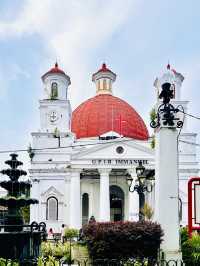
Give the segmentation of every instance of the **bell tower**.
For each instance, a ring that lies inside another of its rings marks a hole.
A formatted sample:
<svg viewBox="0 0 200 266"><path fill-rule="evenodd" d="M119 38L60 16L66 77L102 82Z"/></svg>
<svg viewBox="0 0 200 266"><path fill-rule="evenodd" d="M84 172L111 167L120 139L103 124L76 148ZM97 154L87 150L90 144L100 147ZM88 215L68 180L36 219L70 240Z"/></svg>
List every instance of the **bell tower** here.
<svg viewBox="0 0 200 266"><path fill-rule="evenodd" d="M112 85L114 81L115 83L116 78L116 74L114 73L108 68L107 67L105 63L103 63L101 68L95 73L92 76L92 80L96 85L96 93L97 95L102 94L111 94L112 96Z"/></svg>
<svg viewBox="0 0 200 266"><path fill-rule="evenodd" d="M157 91L157 100L161 91L161 87L163 83L168 82L171 84L171 88L173 91L173 98L171 99L173 102L176 101L181 101L181 89L182 83L184 80L184 76L180 73L179 73L174 69L171 68L170 64L168 64L167 67L167 69L160 78L156 78L154 85Z"/></svg>
<svg viewBox="0 0 200 266"><path fill-rule="evenodd" d="M59 68L56 62L55 66L42 76L43 88L43 99L39 101L40 105L40 128L41 132L47 132L51 133L55 131L55 130L59 130L59 132L69 132L71 129L71 107L70 103L68 99L68 88L71 83L70 78L64 71Z"/></svg>

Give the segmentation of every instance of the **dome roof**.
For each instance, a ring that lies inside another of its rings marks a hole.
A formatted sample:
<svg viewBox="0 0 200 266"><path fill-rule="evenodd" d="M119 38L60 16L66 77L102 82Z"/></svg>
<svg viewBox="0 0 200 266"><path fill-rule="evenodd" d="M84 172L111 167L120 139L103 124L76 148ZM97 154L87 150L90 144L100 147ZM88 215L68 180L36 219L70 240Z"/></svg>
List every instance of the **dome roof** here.
<svg viewBox="0 0 200 266"><path fill-rule="evenodd" d="M53 74L59 74L63 75L69 79L69 83L71 84L70 79L63 70L62 70L58 67L58 63L56 62L54 67L52 68L42 76L42 80L44 80L46 76Z"/></svg>
<svg viewBox="0 0 200 266"><path fill-rule="evenodd" d="M99 94L92 98L91 98L84 102L75 109L72 115L72 132L75 133L77 138L97 137L107 132L112 131L116 132L121 135L132 138L140 140L144 140L148 139L149 134L145 124L143 120L137 112L127 103L121 99L113 96L110 94Z"/></svg>

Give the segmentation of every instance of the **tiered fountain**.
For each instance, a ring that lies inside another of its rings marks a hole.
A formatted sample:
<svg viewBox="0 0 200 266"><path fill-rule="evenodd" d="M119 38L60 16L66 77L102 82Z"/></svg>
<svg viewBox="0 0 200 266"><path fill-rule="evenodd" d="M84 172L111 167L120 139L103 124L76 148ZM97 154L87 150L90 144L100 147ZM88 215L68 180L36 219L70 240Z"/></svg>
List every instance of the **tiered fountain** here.
<svg viewBox="0 0 200 266"><path fill-rule="evenodd" d="M29 194L31 185L29 181L19 181L20 176L27 175L26 171L17 168L24 164L17 160L17 154L11 154L11 160L7 160L5 163L11 167L1 171L2 174L8 176L10 180L0 182L0 186L8 191L7 196L0 198L0 206L3 206L7 208L7 212L5 216L3 225L0 225L0 257L8 259L16 259L20 261L20 265L34 265L34 260L38 257L39 253L40 244L42 240L46 234L46 228L44 223L36 224L38 223L34 222L30 225L25 225L23 219L21 208L33 204L37 204L39 200L29 198Z"/></svg>

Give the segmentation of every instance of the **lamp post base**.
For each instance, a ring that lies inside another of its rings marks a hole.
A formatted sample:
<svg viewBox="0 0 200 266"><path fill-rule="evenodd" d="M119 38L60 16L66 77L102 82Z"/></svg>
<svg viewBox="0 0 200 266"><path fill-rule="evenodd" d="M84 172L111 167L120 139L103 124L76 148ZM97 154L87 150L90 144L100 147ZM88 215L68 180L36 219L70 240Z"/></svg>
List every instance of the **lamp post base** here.
<svg viewBox="0 0 200 266"><path fill-rule="evenodd" d="M178 263L175 265L179 266L182 266L183 265L182 258L182 252L179 250L161 250L160 254L160 258L161 260L163 259L168 262L169 261L175 261Z"/></svg>

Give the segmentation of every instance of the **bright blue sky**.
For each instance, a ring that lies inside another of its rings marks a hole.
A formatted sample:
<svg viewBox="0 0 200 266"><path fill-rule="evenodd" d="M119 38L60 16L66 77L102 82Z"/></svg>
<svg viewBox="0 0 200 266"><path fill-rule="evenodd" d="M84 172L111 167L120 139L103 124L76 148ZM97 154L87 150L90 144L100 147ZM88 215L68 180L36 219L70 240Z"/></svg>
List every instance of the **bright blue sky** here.
<svg viewBox="0 0 200 266"><path fill-rule="evenodd" d="M155 91L153 85L155 78L163 72L168 61L177 71L182 73L185 77L182 89L182 98L191 101L189 111L200 116L199 102L200 64L200 36L199 32L200 18L199 14L200 6L199 1L170 0L166 1L154 0L150 1L140 0L112 0L108 1L92 0L11 0L1 0L0 5L0 104L1 113L0 150L20 148L26 148L30 140L30 132L39 129L39 116L38 103L42 90L42 84L40 78L54 63L57 58L60 67L71 77L70 98L73 108L89 97L95 96L95 88L91 81L91 75L99 68L103 61L117 74L117 80L114 85L114 95L122 98L135 107L148 125L149 121L149 112L155 100ZM200 121L190 119L189 126L192 131L198 132L200 127ZM0 156L1 162L8 156ZM21 158L26 159L25 155Z"/></svg>

